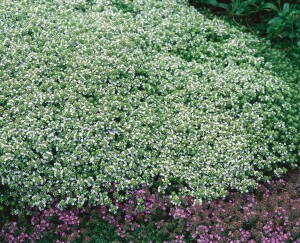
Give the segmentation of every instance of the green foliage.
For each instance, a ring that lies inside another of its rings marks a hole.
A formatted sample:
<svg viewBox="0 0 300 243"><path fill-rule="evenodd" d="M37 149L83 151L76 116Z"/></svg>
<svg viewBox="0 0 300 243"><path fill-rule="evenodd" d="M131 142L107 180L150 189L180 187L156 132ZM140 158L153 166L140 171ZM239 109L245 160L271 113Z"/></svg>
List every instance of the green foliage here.
<svg viewBox="0 0 300 243"><path fill-rule="evenodd" d="M99 216L99 211L95 210L91 210L91 211L84 215L84 217L80 220L82 220L81 233L81 237L73 242L83 242L100 243L104 243L121 242L121 238L120 238L114 225L109 223L105 221L100 217Z"/></svg>
<svg viewBox="0 0 300 243"><path fill-rule="evenodd" d="M5 185L0 185L0 228L4 223L9 221L10 217L14 218L13 214L17 214L21 211L22 211L24 204L19 202L20 197L19 197L17 192L9 190L9 187Z"/></svg>
<svg viewBox="0 0 300 243"><path fill-rule="evenodd" d="M207 4L211 5L215 7L222 8L227 11L230 15L234 15L239 16L247 15L261 11L268 11L273 10L278 12L279 10L278 6L276 5L280 4L277 0L272 2L263 1L259 0L249 0L245 1L237 0L228 1L208 0L196 0L199 2L203 4Z"/></svg>
<svg viewBox="0 0 300 243"><path fill-rule="evenodd" d="M274 0L270 1L262 0L246 0L248 1L235 0L231 1L227 0L192 0L191 3L194 4L200 3L204 5L214 7L215 10L222 9L230 16L235 18L246 24L254 31L258 31L265 36L268 36L274 43L276 47L286 50L295 60L299 59L300 51L300 1L286 1Z"/></svg>
<svg viewBox="0 0 300 243"><path fill-rule="evenodd" d="M0 89L0 172L1 184L7 187L19 204L24 203L42 208L55 199L60 202L60 207L91 205L112 205L110 187L114 187L113 195L119 202L129 197L129 190L141 188L142 184L163 193L170 193L175 203L180 195L194 196L197 200L225 197L229 188L245 192L256 186L256 182L285 172L285 166L296 166L299 150L299 70L293 67L283 55L270 48L269 44L218 19L210 20L187 5L187 1L163 0L111 1L107 0L87 2L82 0L68 1L44 1L43 5L35 1L0 1L0 44L0 71L2 79Z"/></svg>
<svg viewBox="0 0 300 243"><path fill-rule="evenodd" d="M300 50L300 4L296 4L294 5L287 3L285 3L278 11L276 16L268 21L268 25L267 32L270 37L277 36L281 38L282 39L286 39L293 43L297 45ZM288 44L290 43L285 43Z"/></svg>

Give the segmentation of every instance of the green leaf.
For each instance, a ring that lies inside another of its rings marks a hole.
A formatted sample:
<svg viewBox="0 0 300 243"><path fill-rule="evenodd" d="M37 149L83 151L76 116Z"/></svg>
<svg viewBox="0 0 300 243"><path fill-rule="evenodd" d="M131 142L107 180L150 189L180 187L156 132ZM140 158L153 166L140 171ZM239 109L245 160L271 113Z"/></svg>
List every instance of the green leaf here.
<svg viewBox="0 0 300 243"><path fill-rule="evenodd" d="M262 5L262 9L267 10L265 9L270 9L275 11L278 12L279 10L277 6L275 4L271 3L266 3Z"/></svg>
<svg viewBox="0 0 300 243"><path fill-rule="evenodd" d="M295 10L291 12L291 14L295 14L299 15L300 14L300 10Z"/></svg>
<svg viewBox="0 0 300 243"><path fill-rule="evenodd" d="M244 12L245 8L239 8L238 10L237 8L236 14L242 14Z"/></svg>
<svg viewBox="0 0 300 243"><path fill-rule="evenodd" d="M248 0L244 2L243 3L244 6L248 6L251 5L256 6L257 1L255 0Z"/></svg>
<svg viewBox="0 0 300 243"><path fill-rule="evenodd" d="M274 25L275 23L275 25L278 24L282 23L282 19L279 17L276 17L272 18L269 22L268 20L268 24Z"/></svg>
<svg viewBox="0 0 300 243"><path fill-rule="evenodd" d="M289 13L290 9L290 7L289 3L285 3L283 6L283 11L281 11L285 14Z"/></svg>
<svg viewBox="0 0 300 243"><path fill-rule="evenodd" d="M211 5L215 7L223 8L224 9L229 10L230 6L229 4L221 3L217 2L219 1L213 0L199 0L200 3Z"/></svg>

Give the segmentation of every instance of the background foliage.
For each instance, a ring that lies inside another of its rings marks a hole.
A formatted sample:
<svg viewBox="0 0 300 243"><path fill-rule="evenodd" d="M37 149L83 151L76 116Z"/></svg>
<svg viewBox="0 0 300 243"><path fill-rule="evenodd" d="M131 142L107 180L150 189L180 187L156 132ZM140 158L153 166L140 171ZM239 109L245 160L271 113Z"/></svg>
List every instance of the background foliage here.
<svg viewBox="0 0 300 243"><path fill-rule="evenodd" d="M271 40L274 46L287 52L290 57L300 65L299 59L300 51L300 0L294 0L283 1L279 0L249 0L245 1L237 0L229 1L231 0L190 0L191 4L199 8L208 7L215 13L221 15L225 15L248 27L250 31L257 33L262 36L267 37Z"/></svg>

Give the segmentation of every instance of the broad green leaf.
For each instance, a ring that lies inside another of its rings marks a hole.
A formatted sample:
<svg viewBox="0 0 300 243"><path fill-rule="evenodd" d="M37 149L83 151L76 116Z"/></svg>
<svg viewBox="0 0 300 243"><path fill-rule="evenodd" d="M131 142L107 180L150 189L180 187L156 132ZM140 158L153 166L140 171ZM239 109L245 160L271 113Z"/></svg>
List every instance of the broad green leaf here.
<svg viewBox="0 0 300 243"><path fill-rule="evenodd" d="M279 24L283 22L283 20L279 17L276 17L272 18L269 22L268 20L268 24L274 25L275 24Z"/></svg>
<svg viewBox="0 0 300 243"><path fill-rule="evenodd" d="M274 10L278 12L279 10L277 6L275 4L271 3L266 3L262 5L262 9L270 9Z"/></svg>
<svg viewBox="0 0 300 243"><path fill-rule="evenodd" d="M224 9L229 10L230 6L229 4L221 3L217 2L219 1L213 0L199 0L200 3L207 4L211 5L215 7L219 7Z"/></svg>
<svg viewBox="0 0 300 243"><path fill-rule="evenodd" d="M245 8L239 8L238 10L237 8L236 14L239 14L237 15L244 13Z"/></svg>
<svg viewBox="0 0 300 243"><path fill-rule="evenodd" d="M285 14L289 13L290 9L290 4L289 3L285 3L283 6L283 10L282 8L283 11L281 11Z"/></svg>

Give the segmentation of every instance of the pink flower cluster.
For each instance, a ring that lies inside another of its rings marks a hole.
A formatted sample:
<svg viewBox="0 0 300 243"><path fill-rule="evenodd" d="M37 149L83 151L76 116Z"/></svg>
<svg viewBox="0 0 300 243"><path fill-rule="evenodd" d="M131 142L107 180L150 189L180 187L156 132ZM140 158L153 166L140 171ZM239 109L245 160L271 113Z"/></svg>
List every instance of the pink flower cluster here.
<svg viewBox="0 0 300 243"><path fill-rule="evenodd" d="M31 216L27 226L19 227L16 222L12 222L4 226L0 233L0 242L1 238L10 243L29 241L34 242L43 238L45 234L51 232L59 238L64 241L63 242L72 240L79 236L80 230L80 222L79 215L85 211L82 209L76 209L62 210L58 208L56 204L53 204L50 208L40 211L36 208L31 209L32 211L32 216ZM34 232L30 234L24 232L29 228ZM59 240L57 240L57 243L62 242Z"/></svg>
<svg viewBox="0 0 300 243"><path fill-rule="evenodd" d="M169 196L160 195L149 191L145 188L131 193L131 197L123 204L113 199L114 206L118 208L117 213L110 212L106 206L90 207L83 209L73 209L61 210L54 204L48 209L41 211L32 208L33 214L28 220L30 226L18 226L17 222L12 222L4 226L0 233L0 242L24 242L25 240L34 241L41 239L49 232L55 236L56 242L71 242L74 238L82 239L86 242L90 241L93 224L100 221L113 226L119 237L127 242L145 241L162 242L197 242L201 243L218 242L300 242L300 199L290 185L281 180L265 185L260 185L255 193L243 195L233 191L226 200L222 200L195 204L193 198L187 197L181 199L181 205L173 205Z"/></svg>
<svg viewBox="0 0 300 243"><path fill-rule="evenodd" d="M239 193L231 193L227 199L203 203L202 205L194 204L194 200L188 197L181 198L182 204L178 206L172 204L169 196L161 196L151 193L145 189L133 192L130 199L123 204L117 203L119 209L119 213L115 215L106 215L102 218L109 218L110 222L113 221L117 231L121 237L133 241L137 238L142 239L151 228L161 232L169 242L232 242L236 241L243 242L283 242L300 240L300 198L295 193L290 184L288 186L282 179L278 181L259 186L255 193L242 195ZM143 204L143 212L139 211L137 206L142 198ZM131 232L138 228L139 234L135 234Z"/></svg>

